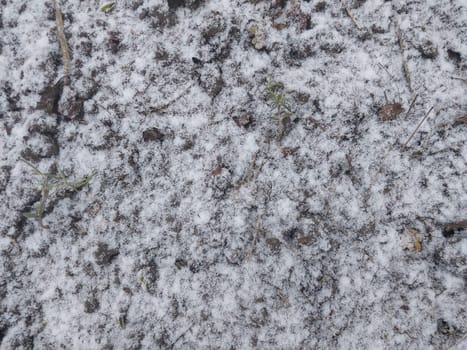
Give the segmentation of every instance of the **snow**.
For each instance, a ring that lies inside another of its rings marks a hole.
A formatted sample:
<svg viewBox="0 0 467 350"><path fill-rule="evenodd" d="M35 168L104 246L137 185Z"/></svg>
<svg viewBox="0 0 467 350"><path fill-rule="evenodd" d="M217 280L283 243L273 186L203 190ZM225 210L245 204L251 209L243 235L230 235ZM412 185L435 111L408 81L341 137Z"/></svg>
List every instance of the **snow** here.
<svg viewBox="0 0 467 350"><path fill-rule="evenodd" d="M0 8L0 322L0 349L254 349L435 349L466 349L467 316L466 269L467 237L463 229L447 235L444 225L467 219L467 126L452 124L467 108L465 77L467 7L463 1L348 1L348 8L364 29L359 30L338 1L326 1L322 10L316 1L287 1L282 9L278 1L193 1L172 11L165 0L119 1L108 15L98 11L102 3L94 1L60 2L72 58L72 74L54 112L38 108L45 88L53 86L64 73L51 3L4 0ZM75 181L94 172L91 182L75 193L67 193L48 201L42 225L23 216L39 199L40 180L19 157L26 157L43 172L52 171L54 163ZM293 115L288 126L270 119L277 112L265 95L265 82L272 79L281 82ZM377 113L386 102L402 104L403 112L393 121L382 121ZM248 29L253 23L264 36L264 48L257 50L252 43ZM66 115L74 98L83 103L83 118L71 119ZM403 230L416 229L423 243L419 252ZM434 109L405 149L401 148L430 107ZM437 55L425 57L422 48L429 40ZM409 87L402 68L403 56L407 62L413 91ZM239 125L234 119L246 114L252 118L248 125ZM144 132L156 128L154 141L143 137ZM398 45L397 28L404 37L404 53ZM415 95L417 99L411 112L405 116ZM286 28L273 27L273 19Z"/></svg>

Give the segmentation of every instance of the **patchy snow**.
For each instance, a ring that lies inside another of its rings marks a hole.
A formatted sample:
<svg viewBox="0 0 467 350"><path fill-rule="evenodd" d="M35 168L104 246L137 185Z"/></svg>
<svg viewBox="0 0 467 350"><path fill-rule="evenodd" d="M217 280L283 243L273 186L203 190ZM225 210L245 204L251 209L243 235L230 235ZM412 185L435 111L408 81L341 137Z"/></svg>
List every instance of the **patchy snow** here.
<svg viewBox="0 0 467 350"><path fill-rule="evenodd" d="M466 349L467 317L467 235L465 225L467 210L467 126L455 118L466 114L467 5L461 0L430 0L422 2L357 0L345 2L361 30L338 1L296 0L159 0L117 1L113 10L104 15L98 1L60 2L72 59L70 85L63 85L63 67L52 2L0 1L0 309L0 349L367 349ZM79 190L52 195L46 203L42 222L23 216L41 201L40 179L21 157L46 173L62 169L71 182L93 173L91 181ZM292 113L290 120L274 121L276 111L264 90L269 80L277 81ZM378 111L389 103L400 103L403 112L384 122ZM409 136L432 106L430 115L411 140ZM400 28L402 49L397 34Z"/></svg>

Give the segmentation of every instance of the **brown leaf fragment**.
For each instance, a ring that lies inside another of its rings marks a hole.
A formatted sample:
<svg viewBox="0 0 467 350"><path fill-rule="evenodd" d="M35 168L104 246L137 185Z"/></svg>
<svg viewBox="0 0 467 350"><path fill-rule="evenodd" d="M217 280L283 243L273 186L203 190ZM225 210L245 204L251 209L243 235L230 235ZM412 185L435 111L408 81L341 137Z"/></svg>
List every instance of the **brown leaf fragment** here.
<svg viewBox="0 0 467 350"><path fill-rule="evenodd" d="M221 174L222 172L222 167L223 166L219 165L211 171L211 175L213 176L217 176Z"/></svg>
<svg viewBox="0 0 467 350"><path fill-rule="evenodd" d="M454 119L454 125L460 125L465 124L463 125L467 124L467 113L463 115L461 115L459 116Z"/></svg>
<svg viewBox="0 0 467 350"><path fill-rule="evenodd" d="M379 118L383 121L387 121L396 119L400 114L403 110L401 104L399 103L388 103L383 106L378 113Z"/></svg>
<svg viewBox="0 0 467 350"><path fill-rule="evenodd" d="M314 240L314 236L312 235L306 235L308 236L304 236L297 239L297 243L300 245L311 245L311 242L312 244Z"/></svg>
<svg viewBox="0 0 467 350"><path fill-rule="evenodd" d="M418 236L420 235L416 235L415 237L414 244L414 251L416 252L420 252L422 249L422 242L420 237Z"/></svg>
<svg viewBox="0 0 467 350"><path fill-rule="evenodd" d="M292 155L296 153L300 147L281 147L281 152L283 156L284 157L288 157L286 156Z"/></svg>

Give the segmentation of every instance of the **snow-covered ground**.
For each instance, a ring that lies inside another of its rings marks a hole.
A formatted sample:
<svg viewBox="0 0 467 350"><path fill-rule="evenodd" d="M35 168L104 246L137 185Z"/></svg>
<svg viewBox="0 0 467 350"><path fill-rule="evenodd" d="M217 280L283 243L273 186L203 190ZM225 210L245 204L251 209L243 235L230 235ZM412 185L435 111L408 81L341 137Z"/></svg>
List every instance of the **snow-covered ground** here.
<svg viewBox="0 0 467 350"><path fill-rule="evenodd" d="M89 0L59 2L72 59L69 86L61 79L64 71L52 1L0 0L0 349L466 349L467 317L467 84L467 3L463 0L390 1L376 0L323 1L309 0L118 0L108 14L98 10L103 3ZM71 181L95 173L90 181L80 189L48 196L41 221L24 216L41 202L41 179L21 157L45 173L62 169ZM268 82L281 83L274 90L290 107L290 116L279 121L273 118L277 111L267 91ZM422 126L410 137L429 110Z"/></svg>

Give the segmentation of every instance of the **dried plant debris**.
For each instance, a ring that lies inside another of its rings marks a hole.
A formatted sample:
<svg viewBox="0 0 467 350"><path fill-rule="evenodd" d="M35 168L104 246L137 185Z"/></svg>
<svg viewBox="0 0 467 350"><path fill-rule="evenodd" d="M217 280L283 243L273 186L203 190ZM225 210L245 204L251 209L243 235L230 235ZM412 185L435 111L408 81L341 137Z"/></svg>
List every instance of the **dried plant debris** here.
<svg viewBox="0 0 467 350"><path fill-rule="evenodd" d="M275 20L272 22L272 26L276 29L280 31L286 28L287 27L287 23L285 21Z"/></svg>
<svg viewBox="0 0 467 350"><path fill-rule="evenodd" d="M315 242L317 238L313 235L307 235L297 238L297 243L301 246L307 246L311 245Z"/></svg>
<svg viewBox="0 0 467 350"><path fill-rule="evenodd" d="M389 121L397 119L398 117L403 111L402 105L399 103L387 103L380 109L378 113L378 117L383 121Z"/></svg>
<svg viewBox="0 0 467 350"><path fill-rule="evenodd" d="M407 83L407 87L411 93L413 91L411 79L411 75L409 70L407 61L406 57L405 46L405 40L404 40L402 31L398 27L397 32L397 37L402 59L402 67L403 73Z"/></svg>
<svg viewBox="0 0 467 350"><path fill-rule="evenodd" d="M413 109L413 108L418 97L418 94L416 94L412 100L412 101L407 112L405 116L405 119L407 119Z"/></svg>
<svg viewBox="0 0 467 350"><path fill-rule="evenodd" d="M248 33L250 37L250 41L254 48L258 50L261 50L266 48L266 34L259 24L258 24L254 22L248 26Z"/></svg>
<svg viewBox="0 0 467 350"><path fill-rule="evenodd" d="M357 28L360 30L362 29L362 27L356 18L353 14L348 6L344 6L345 11L346 13L351 19Z"/></svg>
<svg viewBox="0 0 467 350"><path fill-rule="evenodd" d="M65 81L67 82L70 76L71 68L71 62L70 51L65 33L63 19L62 14L60 8L57 3L56 0L52 0L53 5L55 10L55 16L57 29L57 33L63 60Z"/></svg>
<svg viewBox="0 0 467 350"><path fill-rule="evenodd" d="M467 231L467 220L461 220L461 221L449 223L444 225L444 228L442 232L444 237L449 238L462 231Z"/></svg>
<svg viewBox="0 0 467 350"><path fill-rule="evenodd" d="M283 156L283 157L287 157L287 156L295 154L299 149L301 147L281 147L281 149L280 149Z"/></svg>
<svg viewBox="0 0 467 350"><path fill-rule="evenodd" d="M52 172L44 173L31 163L24 159L20 159L31 168L34 174L40 178L41 183L40 192L41 196L39 202L34 205L32 211L24 214L27 217L36 219L41 227L47 228L43 223L42 219L46 209L51 199L61 195L66 191L72 191L74 192L79 190L90 182L94 174L86 176L78 180L71 181L60 168L56 168L56 172Z"/></svg>
<svg viewBox="0 0 467 350"><path fill-rule="evenodd" d="M417 229L413 228L405 228L403 232L403 244L404 248L408 249L415 252L420 252L422 249L422 239L420 233Z"/></svg>
<svg viewBox="0 0 467 350"><path fill-rule="evenodd" d="M434 107L431 107L420 121L412 133L406 141L402 146L401 148L402 150L405 149L417 132L422 125L427 119Z"/></svg>
<svg viewBox="0 0 467 350"><path fill-rule="evenodd" d="M454 119L454 125L463 125L467 124L467 114L463 114L465 115L461 115L455 118Z"/></svg>

